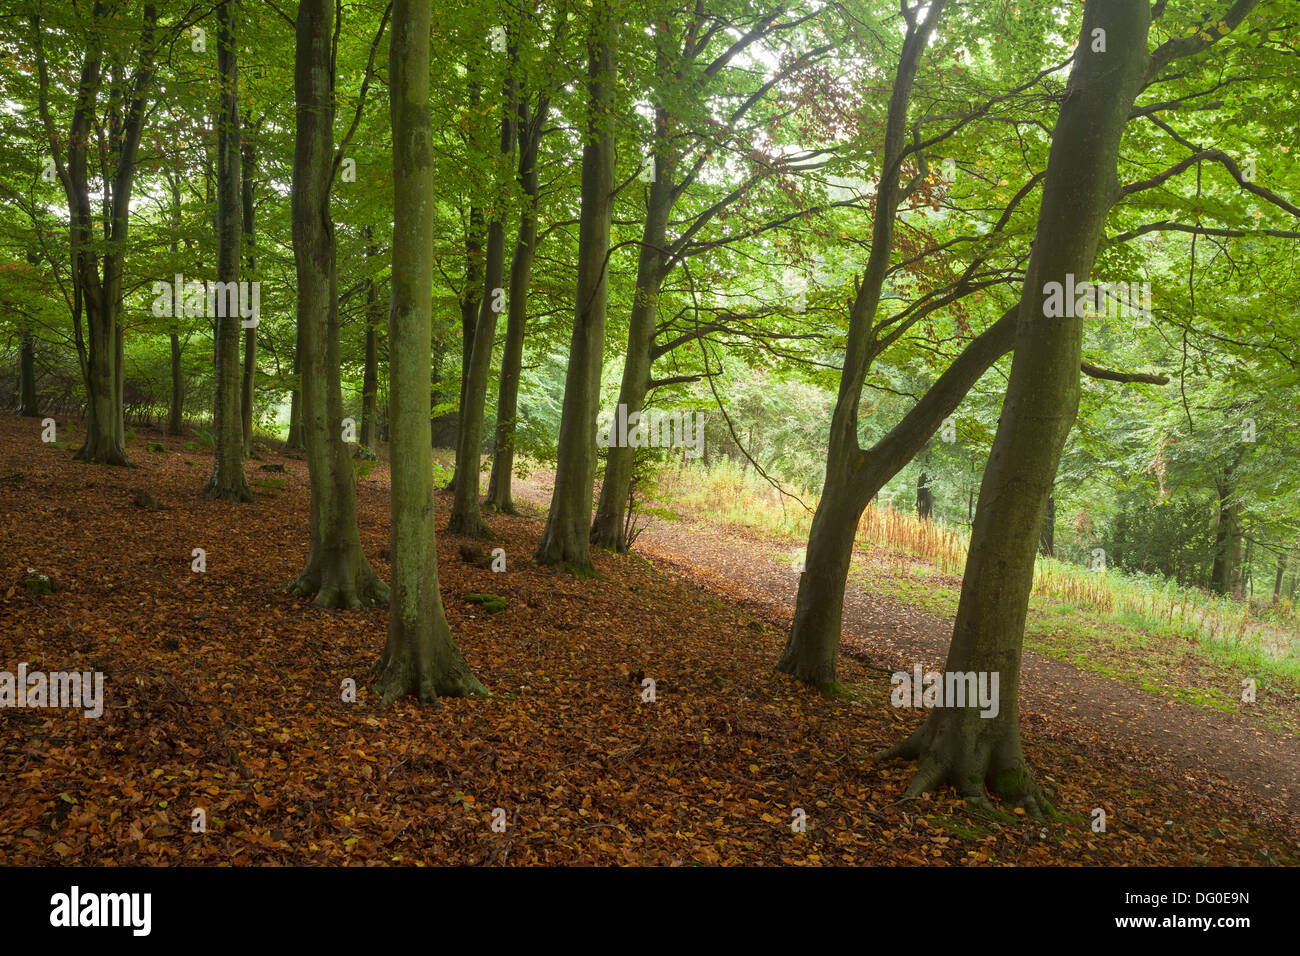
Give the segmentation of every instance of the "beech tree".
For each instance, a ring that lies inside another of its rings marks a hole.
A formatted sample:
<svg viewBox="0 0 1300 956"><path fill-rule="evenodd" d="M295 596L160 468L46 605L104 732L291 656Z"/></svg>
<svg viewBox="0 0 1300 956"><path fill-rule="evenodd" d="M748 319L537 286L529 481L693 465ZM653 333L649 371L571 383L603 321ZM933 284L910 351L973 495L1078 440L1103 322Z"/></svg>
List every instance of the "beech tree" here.
<svg viewBox="0 0 1300 956"><path fill-rule="evenodd" d="M361 547L355 508L355 475L343 432L343 409L339 368L339 321L334 224L330 210L330 193L344 155L334 149L334 63L332 47L334 5L328 0L302 0L296 25L295 89L297 100L297 129L292 200L294 255L297 273L297 313L302 421L311 485L310 541L307 565L290 587L295 594L312 597L316 606L349 609L387 601L389 591L370 566ZM366 80L388 19L385 14L372 45Z"/></svg>
<svg viewBox="0 0 1300 956"><path fill-rule="evenodd" d="M394 0L388 74L393 137L394 231L389 327L390 357L391 509L392 592L387 643L377 665L376 691L385 703L409 694L430 702L437 697L487 694L452 641L438 586L432 452L429 441L431 300L433 227L435 204L429 94L431 0Z"/></svg>
<svg viewBox="0 0 1300 956"><path fill-rule="evenodd" d="M562 564L579 572L591 570L589 535L596 457L596 428L608 290L607 268L614 179L614 136L612 111L617 81L616 50L619 26L618 0L599 0L593 6L588 45L587 91L588 105L582 160L582 178L574 326L570 346L559 438L555 487L544 531L535 555L537 562L552 565Z"/></svg>
<svg viewBox="0 0 1300 956"><path fill-rule="evenodd" d="M1078 411L1084 308L1052 309L1051 296L1088 279L1108 213L1121 194L1116 168L1121 138L1138 94L1170 61L1200 52L1237 26L1256 2L1241 0L1222 16L1204 24L1194 35L1170 40L1151 53L1147 44L1153 11L1145 0L1087 0L1071 73L1053 135L1042 204L1019 311L1010 377L992 451L983 476L946 672L999 674L1000 707L994 717L983 716L977 706L935 708L916 732L881 755L916 759L919 770L905 793L912 796L949 784L971 803L986 804L985 789L1037 817L1052 813L1051 805L1026 766L1020 739L1018 690L1024 629L1042 521L1062 450Z"/></svg>
<svg viewBox="0 0 1300 956"><path fill-rule="evenodd" d="M505 263L505 234L510 182L504 171L512 167L518 119L516 85L513 69L517 56L517 29L510 29L508 42L509 58L502 90L497 187L491 202L491 215L488 222L483 270L484 285L472 338L468 365L464 371L457 443L454 497L449 523L449 531L473 537L487 537L489 533L479 507L480 465L486 394L495 340L497 320L503 306Z"/></svg>
<svg viewBox="0 0 1300 956"><path fill-rule="evenodd" d="M67 201L72 254L73 322L79 342L84 312L88 356L84 371L87 395L87 438L75 456L80 460L112 465L126 465L122 400L123 376L123 267L140 142L150 105L159 53L194 22L187 13L168 28L159 27L157 5L147 2L141 9L137 43L125 50L106 41L119 35L109 24L120 15L116 4L100 1L87 12L76 13L74 35L84 46L72 115L65 135L59 135L50 100L50 78L45 51L45 22L38 12L30 20L38 77L37 105L49 147L52 162ZM97 239L92 205L91 170L97 167L103 176L98 188L104 203L104 234ZM105 119L109 136L92 135L97 116ZM100 150L94 167L91 163L92 143ZM136 59L128 74L126 58Z"/></svg>
<svg viewBox="0 0 1300 956"><path fill-rule="evenodd" d="M244 193L241 187L241 145L238 88L238 57L236 33L236 5L234 0L223 0L218 9L218 64L220 94L217 118L217 190L218 290L233 290L239 281L241 246L244 228ZM240 362L241 312L234 304L241 296L217 293L218 310L214 320L215 389L214 406L214 466L205 491L211 497L234 501L248 501L253 499L244 471L244 432L241 408Z"/></svg>

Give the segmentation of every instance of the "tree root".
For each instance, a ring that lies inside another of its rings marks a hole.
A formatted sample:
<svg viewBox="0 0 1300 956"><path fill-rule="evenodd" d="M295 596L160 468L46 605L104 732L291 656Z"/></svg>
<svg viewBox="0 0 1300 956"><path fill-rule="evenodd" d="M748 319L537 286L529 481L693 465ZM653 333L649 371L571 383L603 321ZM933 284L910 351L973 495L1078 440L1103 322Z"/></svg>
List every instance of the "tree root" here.
<svg viewBox="0 0 1300 956"><path fill-rule="evenodd" d="M351 562L343 561L333 562L327 567L323 561L309 562L308 566L286 589L297 596L312 598L314 605L324 609L359 610L370 605L387 607L389 603L389 588L373 571L362 555L353 567Z"/></svg>
<svg viewBox="0 0 1300 956"><path fill-rule="evenodd" d="M436 703L440 697L487 697L491 695L477 679L463 660L455 661L442 675L435 675L431 664L419 666L415 654L410 652L394 655L388 647L372 667L371 672L377 675L373 688L382 706L386 707L404 696L415 696L425 703Z"/></svg>
<svg viewBox="0 0 1300 956"><path fill-rule="evenodd" d="M935 716L931 716L921 727L906 739L876 754L874 760L907 759L916 761L918 770L904 793L904 798L912 798L950 786L973 807L984 810L994 809L989 799L990 793L1006 804L1023 809L1027 817L1043 820L1058 816L1045 793L1033 778L1021 753L1018 740L998 746L983 740L973 746L954 746L959 735L942 738Z"/></svg>

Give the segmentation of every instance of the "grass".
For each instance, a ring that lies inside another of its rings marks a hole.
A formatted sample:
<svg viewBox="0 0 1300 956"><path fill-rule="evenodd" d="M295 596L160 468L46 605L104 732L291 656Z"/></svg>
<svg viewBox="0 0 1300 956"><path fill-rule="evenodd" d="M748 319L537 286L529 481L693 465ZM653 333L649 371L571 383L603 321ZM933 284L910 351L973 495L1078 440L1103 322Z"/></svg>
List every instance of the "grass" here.
<svg viewBox="0 0 1300 956"><path fill-rule="evenodd" d="M1040 556L1037 561L1026 629L1025 647L1093 672L1207 709L1241 713L1241 681L1254 678L1258 699L1291 703L1256 710L1263 721L1300 733L1296 702L1300 697L1300 625L1293 612L1279 621L1260 621L1248 604L1148 576L1130 576L1112 569L1097 570ZM949 619L955 617L969 541L969 532L874 504L862 516L849 580L856 586ZM657 477L657 502L688 516L755 533L772 541L778 561L803 554L818 496L801 489L797 494L808 507L780 493L759 476L725 460L707 470L670 464Z"/></svg>

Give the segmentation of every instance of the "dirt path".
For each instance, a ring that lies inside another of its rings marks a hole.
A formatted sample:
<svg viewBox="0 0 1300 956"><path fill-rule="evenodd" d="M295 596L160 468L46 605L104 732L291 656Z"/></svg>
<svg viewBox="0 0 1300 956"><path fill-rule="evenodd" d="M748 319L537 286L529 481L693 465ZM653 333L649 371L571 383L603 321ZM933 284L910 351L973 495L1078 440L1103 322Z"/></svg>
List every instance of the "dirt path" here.
<svg viewBox="0 0 1300 956"><path fill-rule="evenodd" d="M1259 729L1247 718L1196 708L1078 668L1031 651L1024 652L1021 691L1022 727L1030 740L1045 737L1091 759L1168 780L1199 793L1229 801L1265 820L1280 821L1300 834L1300 740ZM752 543L732 531L699 523L658 521L637 539L636 550L662 569L679 572L783 632L788 630L799 578L789 563L771 556L770 542ZM846 596L841 654L882 670L942 669L951 636L951 620L855 589L851 584ZM517 504L544 512L550 498L551 475L538 473L515 485Z"/></svg>

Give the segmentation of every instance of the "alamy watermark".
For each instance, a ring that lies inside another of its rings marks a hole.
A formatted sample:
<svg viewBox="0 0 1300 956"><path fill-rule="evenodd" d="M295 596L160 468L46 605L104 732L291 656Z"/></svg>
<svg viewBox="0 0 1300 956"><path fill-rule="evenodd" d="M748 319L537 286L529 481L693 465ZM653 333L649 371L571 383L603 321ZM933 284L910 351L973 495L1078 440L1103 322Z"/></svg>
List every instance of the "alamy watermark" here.
<svg viewBox="0 0 1300 956"><path fill-rule="evenodd" d="M702 455L703 449L705 416L703 412L666 412L653 409L628 414L626 404L619 404L617 414L598 426L597 442L600 447L683 447L686 457L697 458Z"/></svg>
<svg viewBox="0 0 1300 956"><path fill-rule="evenodd" d="M1054 281L1046 283L1043 288L1043 315L1048 318L1075 318L1088 317L1111 318L1134 318L1144 323L1150 322L1152 303L1151 283L1147 282L1076 282L1073 273L1068 273L1064 284Z"/></svg>
<svg viewBox="0 0 1300 956"><path fill-rule="evenodd" d="M152 292L155 297L152 306L152 313L155 317L204 316L210 318L240 317L242 328L255 328L260 320L260 281L241 281L219 282L192 280L187 282L182 274L175 274L173 284L159 281L153 283Z"/></svg>
<svg viewBox="0 0 1300 956"><path fill-rule="evenodd" d="M892 673L891 684L895 686L891 693L891 704L895 707L979 707L982 718L996 718L1000 709L998 672L927 672L923 674L921 664L915 664L912 675L902 671Z"/></svg>
<svg viewBox="0 0 1300 956"><path fill-rule="evenodd" d="M83 718L99 718L103 712L103 672L53 672L48 675L40 671L28 672L26 663L20 663L16 674L0 670L0 707L19 708L83 708Z"/></svg>

